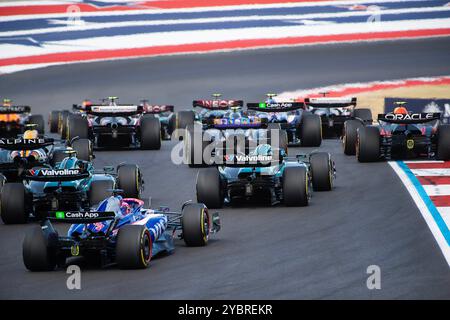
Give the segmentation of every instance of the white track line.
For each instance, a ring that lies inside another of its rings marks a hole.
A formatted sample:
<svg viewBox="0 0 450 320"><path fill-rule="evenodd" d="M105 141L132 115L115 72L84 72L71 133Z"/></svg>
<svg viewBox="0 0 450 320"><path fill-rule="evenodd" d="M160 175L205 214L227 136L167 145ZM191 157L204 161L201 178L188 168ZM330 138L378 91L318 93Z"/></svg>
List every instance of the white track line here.
<svg viewBox="0 0 450 320"><path fill-rule="evenodd" d="M397 163L393 161L388 161L389 164L399 177L407 189L418 208L439 246L449 266L450 266L450 247L428 207L420 195L418 191L407 175Z"/></svg>
<svg viewBox="0 0 450 320"><path fill-rule="evenodd" d="M449 230L450 228L450 207L437 207L437 208L445 222Z"/></svg>

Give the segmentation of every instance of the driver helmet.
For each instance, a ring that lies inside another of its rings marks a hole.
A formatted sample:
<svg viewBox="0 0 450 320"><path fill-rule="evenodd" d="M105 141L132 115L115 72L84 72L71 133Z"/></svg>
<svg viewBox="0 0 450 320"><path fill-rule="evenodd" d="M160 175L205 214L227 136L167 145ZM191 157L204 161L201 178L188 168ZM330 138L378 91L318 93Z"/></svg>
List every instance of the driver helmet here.
<svg viewBox="0 0 450 320"><path fill-rule="evenodd" d="M408 114L408 110L407 109L405 106L399 105L401 106L396 107L393 112L395 114Z"/></svg>
<svg viewBox="0 0 450 320"><path fill-rule="evenodd" d="M125 201L121 201L121 210L123 215L129 215L127 214L131 213L131 205L129 204Z"/></svg>
<svg viewBox="0 0 450 320"><path fill-rule="evenodd" d="M23 135L23 138L26 139L34 139L38 138L38 131L33 129L31 130L26 130Z"/></svg>

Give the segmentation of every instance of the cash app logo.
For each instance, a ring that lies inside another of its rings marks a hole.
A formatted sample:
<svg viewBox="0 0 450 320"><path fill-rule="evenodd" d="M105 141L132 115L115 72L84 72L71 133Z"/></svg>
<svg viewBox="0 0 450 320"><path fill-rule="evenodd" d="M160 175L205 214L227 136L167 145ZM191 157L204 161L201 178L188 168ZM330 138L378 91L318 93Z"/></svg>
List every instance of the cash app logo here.
<svg viewBox="0 0 450 320"><path fill-rule="evenodd" d="M259 108L266 108L266 103L265 103L261 102L263 103L259 103Z"/></svg>
<svg viewBox="0 0 450 320"><path fill-rule="evenodd" d="M64 219L65 217L65 215L63 211L57 211L56 214L56 218L59 219Z"/></svg>

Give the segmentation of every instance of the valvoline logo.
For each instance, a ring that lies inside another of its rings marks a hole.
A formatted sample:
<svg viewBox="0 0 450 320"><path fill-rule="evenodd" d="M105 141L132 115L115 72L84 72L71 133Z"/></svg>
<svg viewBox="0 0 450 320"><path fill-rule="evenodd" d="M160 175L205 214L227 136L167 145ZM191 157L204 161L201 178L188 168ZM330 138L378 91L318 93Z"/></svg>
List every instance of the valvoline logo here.
<svg viewBox="0 0 450 320"><path fill-rule="evenodd" d="M66 176L76 175L80 174L80 169L33 169L29 170L30 175L35 176L47 176L51 177Z"/></svg>

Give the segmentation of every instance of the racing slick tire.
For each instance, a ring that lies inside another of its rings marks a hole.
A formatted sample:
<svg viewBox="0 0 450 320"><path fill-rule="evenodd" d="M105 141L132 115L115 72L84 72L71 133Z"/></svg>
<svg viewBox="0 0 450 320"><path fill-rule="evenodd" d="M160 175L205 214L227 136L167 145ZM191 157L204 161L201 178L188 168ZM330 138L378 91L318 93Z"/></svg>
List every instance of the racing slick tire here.
<svg viewBox="0 0 450 320"><path fill-rule="evenodd" d="M118 188L124 190L124 197L129 198L140 198L142 186L142 179L140 170L138 166L134 164L122 164L117 169L118 174L117 179Z"/></svg>
<svg viewBox="0 0 450 320"><path fill-rule="evenodd" d="M176 115L176 129L184 129L189 125L193 125L195 120L195 115L193 111L188 111L184 110L186 111L179 111Z"/></svg>
<svg viewBox="0 0 450 320"><path fill-rule="evenodd" d="M66 110L64 110L59 113L58 130L59 133L62 139L66 139L67 133L67 121L69 114L70 116L70 111Z"/></svg>
<svg viewBox="0 0 450 320"><path fill-rule="evenodd" d="M183 207L181 220L182 230L183 239L186 245L190 247L196 247L203 246L207 245L209 239L210 223L210 218L207 209L204 204L200 203L188 203Z"/></svg>
<svg viewBox="0 0 450 320"><path fill-rule="evenodd" d="M4 175L0 173L0 204L1 202L1 193L4 185L6 184L7 180L7 179Z"/></svg>
<svg viewBox="0 0 450 320"><path fill-rule="evenodd" d="M368 124L372 124L373 118L371 109L367 108L357 108L359 109L354 109L353 114L354 117L359 119Z"/></svg>
<svg viewBox="0 0 450 320"><path fill-rule="evenodd" d="M113 195L112 189L114 188L114 182L111 180L95 180L93 181L92 181L90 186L88 196L89 194L89 203L90 207L97 205L102 201L107 198Z"/></svg>
<svg viewBox="0 0 450 320"><path fill-rule="evenodd" d="M195 125L188 125L186 128L186 134L185 132L186 140L184 143L184 150L186 157L187 162L189 167L194 168L199 167L203 167L207 165L205 162L204 155L205 148L209 145L210 141L203 141L203 131L200 136L201 141L197 142L195 140ZM201 147L198 147L197 143L200 144L201 142ZM199 160L201 161L196 161Z"/></svg>
<svg viewBox="0 0 450 320"><path fill-rule="evenodd" d="M352 119L353 120L348 120L344 122L343 136L342 143L343 141L344 154L349 155L355 155L356 153L357 133L358 129L363 127L364 126L362 122L358 120Z"/></svg>
<svg viewBox="0 0 450 320"><path fill-rule="evenodd" d="M39 134L44 134L45 130L45 123L44 119L42 115L31 115L29 118L28 123L30 124L34 124L36 125L35 130L37 130Z"/></svg>
<svg viewBox="0 0 450 320"><path fill-rule="evenodd" d="M49 115L49 119L48 121L50 133L57 133L58 131L58 127L60 111L51 111Z"/></svg>
<svg viewBox="0 0 450 320"><path fill-rule="evenodd" d="M77 159L87 161L91 161L93 157L93 149L92 142L88 139L77 139L72 142L72 148L75 150L77 155Z"/></svg>
<svg viewBox="0 0 450 320"><path fill-rule="evenodd" d="M367 126L359 129L358 131L358 135L356 149L356 155L359 162L374 162L380 160L380 136L379 129L374 126Z"/></svg>
<svg viewBox="0 0 450 320"><path fill-rule="evenodd" d="M299 136L301 143L301 147L317 147L321 145L322 139L322 127L321 120L320 116L312 114L304 114L302 117L299 130Z"/></svg>
<svg viewBox="0 0 450 320"><path fill-rule="evenodd" d="M450 126L449 124L445 124L443 125L439 125L438 128L438 132L437 151L437 159L442 160L450 160Z"/></svg>
<svg viewBox="0 0 450 320"><path fill-rule="evenodd" d="M284 150L287 155L288 153L288 136L286 131L281 129L281 125L277 123L269 123L267 127L267 130L269 130L269 136L271 139L271 135L272 131L270 130L279 130L278 141L278 146L279 148Z"/></svg>
<svg viewBox="0 0 450 320"><path fill-rule="evenodd" d="M308 191L309 181L308 172L306 167L286 167L284 170L282 178L283 178L282 184L283 190L283 198L285 206L307 206L309 202L309 189Z"/></svg>
<svg viewBox="0 0 450 320"><path fill-rule="evenodd" d="M176 128L177 122L176 114L174 113L169 116L168 122L167 133L171 136L173 132L174 132Z"/></svg>
<svg viewBox="0 0 450 320"><path fill-rule="evenodd" d="M67 119L67 125L66 132L67 140L70 140L76 137L80 139L88 139L89 135L89 125L87 119L77 114L70 114Z"/></svg>
<svg viewBox="0 0 450 320"><path fill-rule="evenodd" d="M148 150L159 150L161 147L161 124L158 118L151 116L146 115L141 118L140 125L140 139L141 149Z"/></svg>
<svg viewBox="0 0 450 320"><path fill-rule="evenodd" d="M144 225L127 225L119 229L116 247L116 262L120 269L142 269L148 267L152 256L152 242L149 230Z"/></svg>
<svg viewBox="0 0 450 320"><path fill-rule="evenodd" d="M326 152L319 152L311 154L310 158L310 162L312 179L312 183L314 191L330 191L333 186L333 178L334 172L333 163L330 154Z"/></svg>
<svg viewBox="0 0 450 320"><path fill-rule="evenodd" d="M197 175L196 186L196 194L198 203L203 203L209 208L221 208L224 202L224 198L220 176L219 172L217 168L207 168L199 171Z"/></svg>
<svg viewBox="0 0 450 320"><path fill-rule="evenodd" d="M23 261L26 268L31 271L50 271L54 270L57 264L57 259L56 250L49 245L53 240L57 240L58 235L56 233L52 233L46 236L40 226L34 226L26 235L23 243L22 250Z"/></svg>
<svg viewBox="0 0 450 320"><path fill-rule="evenodd" d="M1 217L2 221L6 224L25 224L28 220L28 214L26 211L25 203L26 201L25 186L21 183L7 183L2 187L1 204Z"/></svg>

